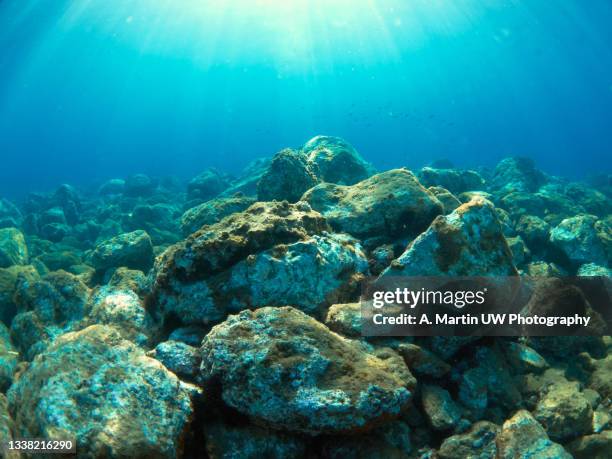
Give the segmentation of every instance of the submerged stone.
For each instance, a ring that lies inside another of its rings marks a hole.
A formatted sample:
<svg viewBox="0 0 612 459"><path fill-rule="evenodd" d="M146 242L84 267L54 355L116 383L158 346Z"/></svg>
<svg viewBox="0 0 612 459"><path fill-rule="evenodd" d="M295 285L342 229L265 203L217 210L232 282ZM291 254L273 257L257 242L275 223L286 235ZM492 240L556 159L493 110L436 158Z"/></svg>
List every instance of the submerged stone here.
<svg viewBox="0 0 612 459"><path fill-rule="evenodd" d="M320 184L305 193L302 199L310 203L313 208L323 214L333 228L337 231L345 232L362 239L374 236L384 236L392 239L417 234L424 229L435 217L443 212L442 205L435 196L420 184L414 175L406 169L395 169L371 177L352 186L344 186L328 183Z"/></svg>
<svg viewBox="0 0 612 459"><path fill-rule="evenodd" d="M315 167L309 163L307 158L302 152L289 149L285 149L275 155L272 160L267 170L261 178L258 184L257 190L258 200L263 201L271 201L275 200L280 201L286 200L290 202L295 202L299 201L303 193L318 183L317 171Z"/></svg>
<svg viewBox="0 0 612 459"><path fill-rule="evenodd" d="M312 434L360 431L368 430L384 419L398 415L410 400L416 382L397 354L375 354L372 349L361 343L343 338L300 311L290 307L274 308L265 307L254 311L245 311L216 326L204 339L201 350L202 361L201 378L203 383L218 381L223 399L228 405L246 414L258 422L276 428Z"/></svg>
<svg viewBox="0 0 612 459"><path fill-rule="evenodd" d="M187 210L182 216L180 220L180 225L183 236L187 236L195 232L205 225L211 225L216 223L225 217L232 214L243 211L255 203L255 199L242 195L236 195L231 197L214 199Z"/></svg>
<svg viewBox="0 0 612 459"><path fill-rule="evenodd" d="M497 457L497 452L496 437L499 431L499 427L491 422L485 421L481 421L474 424L468 432L448 437L442 443L438 452L440 459L491 459Z"/></svg>
<svg viewBox="0 0 612 459"><path fill-rule="evenodd" d="M504 422L501 431L497 437L498 457L500 459L572 459L572 456L560 445L550 440L542 426L538 423L528 411L524 410L519 410L513 417Z"/></svg>
<svg viewBox="0 0 612 459"><path fill-rule="evenodd" d="M563 220L560 224L551 230L550 235L550 242L556 246L575 264L591 263L596 263L604 266L608 266L612 259L612 227L605 221L596 219L597 217L590 215L581 215Z"/></svg>
<svg viewBox="0 0 612 459"><path fill-rule="evenodd" d="M139 230L129 233L125 233L105 241L97 245L91 256L92 265L99 271L104 271L111 268L125 267L133 269L139 269L147 271L151 268L153 261L153 248L151 239L145 231Z"/></svg>
<svg viewBox="0 0 612 459"><path fill-rule="evenodd" d="M15 265L24 265L28 264L28 249L23 234L17 228L4 228L0 230L0 268L6 268Z"/></svg>
<svg viewBox="0 0 612 459"><path fill-rule="evenodd" d="M426 231L410 243L406 251L383 272L382 276L433 276L437 275L460 276L515 276L517 272L512 260L512 255L503 235L501 226L491 203L481 198L476 198L463 205L447 216L438 216Z"/></svg>
<svg viewBox="0 0 612 459"><path fill-rule="evenodd" d="M421 387L421 399L426 418L431 426L434 430L443 431L453 428L459 421L461 417L461 412L459 408L452 399L448 391L438 386L432 385L425 385Z"/></svg>
<svg viewBox="0 0 612 459"><path fill-rule="evenodd" d="M306 457L307 446L304 439L283 432L279 432L252 425L235 425L217 421L205 425L204 432L206 443L206 451L210 459L257 459L261 458L274 459L288 459L293 458L297 459Z"/></svg>
<svg viewBox="0 0 612 459"><path fill-rule="evenodd" d="M327 136L317 136L310 140L303 146L302 151L307 157L309 162L315 165L321 180L325 182L334 183L342 185L351 185L363 180L374 174L374 168L362 158L352 145L343 139L337 137Z"/></svg>
<svg viewBox="0 0 612 459"><path fill-rule="evenodd" d="M593 412L590 404L578 389L577 384L567 383L569 384L555 384L548 388L536 407L534 414L535 419L544 427L548 435L552 440L564 442L588 433L592 432L592 422Z"/></svg>
<svg viewBox="0 0 612 459"><path fill-rule="evenodd" d="M228 188L231 183L231 178L227 175L220 172L213 168L211 168L206 170L194 178L188 183L187 190L188 199L206 201L215 197Z"/></svg>
<svg viewBox="0 0 612 459"><path fill-rule="evenodd" d="M36 358L13 385L7 394L11 412L15 416L16 436L24 438L75 438L80 457L135 457L179 458L182 454L183 444L193 411L190 398L190 390L156 360L146 357L143 351L132 343L123 339L119 333L111 327L95 325L78 332L69 333L62 336L40 356Z"/></svg>
<svg viewBox="0 0 612 459"><path fill-rule="evenodd" d="M536 169L533 160L523 157L504 158L496 167L491 182L491 187L495 190L502 194L519 191L520 192L535 192L545 181L545 177L543 173Z"/></svg>
<svg viewBox="0 0 612 459"><path fill-rule="evenodd" d="M475 171L471 170L453 169L440 169L429 167L424 167L419 171L418 176L419 180L425 187L438 186L446 189L453 193L459 193L472 190L478 190L482 189L485 183L484 179Z"/></svg>

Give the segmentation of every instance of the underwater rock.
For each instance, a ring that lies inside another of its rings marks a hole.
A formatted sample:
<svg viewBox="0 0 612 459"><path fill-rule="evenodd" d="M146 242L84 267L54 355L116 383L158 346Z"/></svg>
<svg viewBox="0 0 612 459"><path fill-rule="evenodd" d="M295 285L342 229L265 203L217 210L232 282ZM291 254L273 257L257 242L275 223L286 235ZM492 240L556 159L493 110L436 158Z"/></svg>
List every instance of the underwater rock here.
<svg viewBox="0 0 612 459"><path fill-rule="evenodd" d="M451 370L451 366L424 348L412 343L400 343L396 350L403 358L409 369L418 376L426 376L436 378L441 378Z"/></svg>
<svg viewBox="0 0 612 459"><path fill-rule="evenodd" d="M60 250L41 254L35 259L41 262L51 271L64 270L69 271L71 267L82 263L82 259L78 252L69 249L67 250Z"/></svg>
<svg viewBox="0 0 612 459"><path fill-rule="evenodd" d="M228 188L231 183L231 179L228 175L224 174L213 168L209 168L191 180L187 186L187 197L191 200L195 200L206 201L215 197Z"/></svg>
<svg viewBox="0 0 612 459"><path fill-rule="evenodd" d="M102 184L98 190L98 194L101 196L106 196L119 195L124 193L125 187L125 180L117 178L108 180Z"/></svg>
<svg viewBox="0 0 612 459"><path fill-rule="evenodd" d="M356 338L361 336L361 327L362 323L361 312L361 303L347 303L345 304L333 304L328 310L324 323L330 330L350 338Z"/></svg>
<svg viewBox="0 0 612 459"><path fill-rule="evenodd" d="M608 354L604 358L592 360L591 364L592 366L592 372L590 376L589 386L604 397L612 398L612 354Z"/></svg>
<svg viewBox="0 0 612 459"><path fill-rule="evenodd" d="M407 276L433 276L437 275L460 276L517 276L510 250L502 233L502 229L492 204L481 198L474 198L473 200L461 206L449 215L437 217L426 231L412 241L404 253L383 272L382 276L392 275Z"/></svg>
<svg viewBox="0 0 612 459"><path fill-rule="evenodd" d="M9 412L7 397L2 393L0 393L0 446L0 450L4 459L18 459L23 456L17 450L8 451L4 449L8 442L14 440L14 423Z"/></svg>
<svg viewBox="0 0 612 459"><path fill-rule="evenodd" d="M59 271L46 274L41 280L34 280L25 276L19 276L14 297L19 309L11 324L11 335L14 343L21 352L25 359L30 360L37 354L41 352L58 336L77 327L85 314L90 292L89 288L75 276L63 271Z"/></svg>
<svg viewBox="0 0 612 459"><path fill-rule="evenodd" d="M176 205L161 203L154 204L138 205L134 207L130 215L128 221L123 224L127 229L136 230L141 229L150 232L154 232L162 230L173 232L178 232L178 226L176 221L181 212Z"/></svg>
<svg viewBox="0 0 612 459"><path fill-rule="evenodd" d="M121 266L114 271L108 283L109 286L119 290L130 290L137 294L140 297L145 296L149 289L149 280L143 272L139 270L132 270Z"/></svg>
<svg viewBox="0 0 612 459"><path fill-rule="evenodd" d="M348 233L358 238L363 239L373 236L385 236L392 239L416 234L425 229L433 219L443 211L442 205L435 196L420 184L414 175L406 169L396 169L378 174L351 186L345 186L328 183L319 184L304 194L302 200L309 202L314 209L322 213L336 231Z"/></svg>
<svg viewBox="0 0 612 459"><path fill-rule="evenodd" d="M452 399L448 391L438 386L432 385L423 385L421 388L421 401L426 418L433 429L439 431L445 431L453 428L459 421L461 417L461 410Z"/></svg>
<svg viewBox="0 0 612 459"><path fill-rule="evenodd" d="M198 348L179 341L168 340L158 344L152 352L147 354L158 360L168 369L180 377L191 379L195 378L199 372L201 361Z"/></svg>
<svg viewBox="0 0 612 459"><path fill-rule="evenodd" d="M23 219L23 217L18 207L11 202L4 198L0 198L0 228L8 228L13 227L17 228L21 226Z"/></svg>
<svg viewBox="0 0 612 459"><path fill-rule="evenodd" d="M607 430L600 433L581 437L566 445L567 450L572 454L575 459L609 459L612 448L612 430Z"/></svg>
<svg viewBox="0 0 612 459"><path fill-rule="evenodd" d="M141 230L137 230L130 233L125 233L105 241L97 245L91 256L92 266L99 271L103 271L112 268L124 267L146 271L150 269L153 263L153 248L151 239L145 231Z"/></svg>
<svg viewBox="0 0 612 459"><path fill-rule="evenodd" d="M554 263L549 263L542 261L537 261L528 263L525 270L526 275L533 277L560 277L568 273L560 267Z"/></svg>
<svg viewBox="0 0 612 459"><path fill-rule="evenodd" d="M575 202L583 208L588 213L597 215L603 217L612 213L612 204L609 198L602 193L594 189L588 187L582 183L570 183L565 187L564 192L567 197Z"/></svg>
<svg viewBox="0 0 612 459"><path fill-rule="evenodd" d="M491 188L496 191L501 195L513 192L534 192L544 183L546 179L543 173L535 168L534 162L531 159L523 157L513 157L501 160L496 167L490 184Z"/></svg>
<svg viewBox="0 0 612 459"><path fill-rule="evenodd" d="M557 226L550 231L550 242L560 249L569 259L572 262L578 265L585 263L596 263L604 266L608 266L612 258L612 227L606 221L597 219L597 217L590 215L580 215L564 220Z"/></svg>
<svg viewBox="0 0 612 459"><path fill-rule="evenodd" d="M285 149L276 154L273 158L267 170L260 180L257 187L258 201L271 201L275 200L280 201L286 200L290 202L297 202L305 192L314 186L318 183L317 172L309 162L304 154L298 151L289 149Z"/></svg>
<svg viewBox="0 0 612 459"><path fill-rule="evenodd" d="M257 186L261 178L267 172L271 159L269 158L258 158L247 165L238 178L232 182L230 186L223 192L218 197L231 197L238 193L246 196L253 197L257 196Z"/></svg>
<svg viewBox="0 0 612 459"><path fill-rule="evenodd" d="M243 309L265 306L276 306L291 305L312 315L317 315L320 309L332 303L345 301L359 295L359 282L368 269L367 260L358 242L346 235L334 234L313 235L307 240L275 247L260 253L251 255L235 265L227 272L210 279L207 283L213 294L214 300L218 305L216 309L226 307L229 312L237 312Z"/></svg>
<svg viewBox="0 0 612 459"><path fill-rule="evenodd" d="M500 432L497 437L498 459L543 459L547 458L564 459L572 459L572 456L560 445L551 441L543 428L533 417L527 410L519 410L515 415L504 423Z"/></svg>
<svg viewBox="0 0 612 459"><path fill-rule="evenodd" d="M438 186L446 189L455 194L460 193L465 191L478 190L482 189L485 183L484 179L475 171L471 170L451 169L438 169L430 167L423 167L417 175L420 182L426 187Z"/></svg>
<svg viewBox="0 0 612 459"><path fill-rule="evenodd" d="M321 457L328 459L406 459L412 456L413 446L411 440L411 430L408 424L400 420L394 420L374 429L366 434L335 436L326 438L321 447Z"/></svg>
<svg viewBox="0 0 612 459"><path fill-rule="evenodd" d="M537 248L548 241L550 226L547 222L536 216L532 215L522 215L518 221L515 228L517 233L526 241L529 246Z"/></svg>
<svg viewBox="0 0 612 459"><path fill-rule="evenodd" d="M474 424L468 432L451 436L445 439L441 445L438 453L439 459L488 459L495 458L497 453L496 437L499 431L499 427L497 425L487 421L481 421Z"/></svg>
<svg viewBox="0 0 612 459"><path fill-rule="evenodd" d="M552 440L564 442L585 434L591 433L593 412L589 402L579 390L577 383L568 383L564 384L555 384L549 387L538 403L533 414L535 418L545 429L548 435Z"/></svg>
<svg viewBox="0 0 612 459"><path fill-rule="evenodd" d="M249 257L278 246L282 249L290 244L309 239L311 235L320 234L329 229L323 217L304 203L292 204L285 202L272 202L270 203L256 203L243 212L232 214L214 225L206 226L183 241L167 249L156 261L153 276L154 281L151 299L151 307L157 310L158 316L174 315L184 323L201 323L205 320L219 320L224 317L225 304L220 311L211 301L211 291L205 281L212 276L221 274L244 259L246 264L244 270L248 267ZM259 258L274 262L269 254ZM299 269L299 261L295 260L294 266ZM259 273L263 276L275 273Z"/></svg>
<svg viewBox="0 0 612 459"><path fill-rule="evenodd" d="M28 249L23 235L17 228L4 228L0 230L0 268L6 268L15 265L26 265L28 262Z"/></svg>
<svg viewBox="0 0 612 459"><path fill-rule="evenodd" d="M236 425L216 421L205 425L204 430L204 436L206 443L206 451L210 459L257 459L261 458L272 459L298 459L306 457L306 443L302 438L252 425Z"/></svg>
<svg viewBox="0 0 612 459"><path fill-rule="evenodd" d="M427 188L440 202L443 206L443 214L445 215L450 213L461 205L461 201L454 195L446 189L438 186L431 186Z"/></svg>
<svg viewBox="0 0 612 459"><path fill-rule="evenodd" d="M82 203L79 194L75 188L67 184L62 184L55 192L53 196L53 201L58 204L61 208L65 217L67 224L72 226L78 223L79 221L82 210Z"/></svg>
<svg viewBox="0 0 612 459"><path fill-rule="evenodd" d="M513 262L515 266L522 266L528 261L531 256L529 249L526 245L520 235L515 237L506 237L506 241L511 252L513 258Z"/></svg>
<svg viewBox="0 0 612 459"><path fill-rule="evenodd" d="M66 224L56 223L49 223L41 226L39 233L41 237L50 241L55 242L59 242L63 240L70 232L70 228Z"/></svg>
<svg viewBox="0 0 612 459"><path fill-rule="evenodd" d="M182 233L185 237L195 232L205 225L211 225L216 223L229 215L245 210L257 201L253 198L238 194L234 196L225 198L216 198L189 209L183 214L180 220L180 226Z"/></svg>
<svg viewBox="0 0 612 459"><path fill-rule="evenodd" d="M384 419L397 416L410 400L416 382L399 356L391 352L377 354L364 344L344 338L332 332L322 324L298 310L290 307L273 308L267 307L252 311L244 311L215 326L202 343L201 381L206 385L210 380L219 382L222 399L230 406L246 414L258 422L274 428L312 434L326 434L368 430Z"/></svg>
<svg viewBox="0 0 612 459"><path fill-rule="evenodd" d="M543 373L549 366L549 365L545 358L540 355L537 351L524 344L516 342L509 341L502 343L502 348L506 357L514 370L517 372L526 373Z"/></svg>
<svg viewBox="0 0 612 459"><path fill-rule="evenodd" d="M302 152L306 155L309 162L315 165L319 176L322 181L342 185L352 185L366 179L375 173L374 168L362 158L352 145L343 139L338 137L326 136L316 136L307 142L302 148Z"/></svg>
<svg viewBox="0 0 612 459"><path fill-rule="evenodd" d="M125 181L123 195L130 197L144 197L152 195L157 187L157 182L145 174L136 174L128 177Z"/></svg>
<svg viewBox="0 0 612 459"><path fill-rule="evenodd" d="M91 325L98 324L114 326L120 332L124 338L142 346L146 345L154 331L153 322L137 294L131 290L121 290L109 285L105 285L95 290L92 294L87 306L86 324Z"/></svg>
<svg viewBox="0 0 612 459"><path fill-rule="evenodd" d="M477 412L482 412L487 409L496 411L495 415L504 414L521 406L522 402L521 394L512 375L512 369L505 360L503 355L497 347L488 347L482 346L477 348L472 352L471 365L461 375L459 382L458 400L464 405Z"/></svg>
<svg viewBox="0 0 612 459"><path fill-rule="evenodd" d="M18 281L20 277L25 281L33 282L39 279L39 275L35 268L30 265L24 266L12 266L8 268L0 268L0 320L9 326L17 310L17 306L14 300L14 295L17 289Z"/></svg>
<svg viewBox="0 0 612 459"><path fill-rule="evenodd" d="M12 382L14 373L19 360L19 354L12 344L10 338L10 334L9 330L4 323L0 322L0 392L3 393L9 388Z"/></svg>
<svg viewBox="0 0 612 459"><path fill-rule="evenodd" d="M577 272L577 276L582 276L586 277L593 276L612 277L612 269L606 267L600 266L594 263L587 263L580 266Z"/></svg>
<svg viewBox="0 0 612 459"><path fill-rule="evenodd" d="M190 397L190 390L156 360L146 357L144 351L125 339L112 327L95 325L78 332L68 333L60 337L42 355L38 356L12 386L7 394L11 413L14 417L17 436L28 438L75 438L80 457L133 457L136 451L139 457L174 458L181 457L184 437L193 413Z"/></svg>

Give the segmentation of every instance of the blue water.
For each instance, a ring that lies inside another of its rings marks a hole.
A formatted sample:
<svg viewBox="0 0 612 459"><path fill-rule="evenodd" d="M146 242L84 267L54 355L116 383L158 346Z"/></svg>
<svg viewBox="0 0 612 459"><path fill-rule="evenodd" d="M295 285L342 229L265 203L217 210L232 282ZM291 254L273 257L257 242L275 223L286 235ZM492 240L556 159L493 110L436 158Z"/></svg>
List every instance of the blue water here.
<svg viewBox="0 0 612 459"><path fill-rule="evenodd" d="M48 190L63 182L85 186L99 180L140 172L189 178L211 165L235 173L254 157L269 156L285 146L298 146L316 134L343 136L380 169L399 166L418 167L443 156L462 166L493 166L501 157L519 154L533 157L541 169L556 174L577 177L612 170L612 3L608 0L571 1L417 0L70 0L0 0L0 196L19 197L32 190Z"/></svg>

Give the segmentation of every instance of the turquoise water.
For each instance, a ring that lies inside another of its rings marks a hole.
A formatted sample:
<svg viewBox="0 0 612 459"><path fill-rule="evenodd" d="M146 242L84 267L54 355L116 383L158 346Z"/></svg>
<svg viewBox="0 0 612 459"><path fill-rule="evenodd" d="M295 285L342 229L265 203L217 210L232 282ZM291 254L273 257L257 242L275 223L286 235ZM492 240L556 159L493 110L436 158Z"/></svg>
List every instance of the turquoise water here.
<svg viewBox="0 0 612 459"><path fill-rule="evenodd" d="M5 0L0 2L0 182L0 196L19 197L30 191L47 190L62 182L80 185L137 172L190 178L209 165L234 173L255 157L269 156L285 146L299 146L316 134L343 136L380 170L404 165L414 169L443 156L458 166L493 166L503 157L515 154L530 155L545 172L579 177L610 170L612 143L608 125L612 116L612 4L606 0L576 1L410 0L296 0L285 2L270 0L189 0L178 2L155 0L55 1Z"/></svg>

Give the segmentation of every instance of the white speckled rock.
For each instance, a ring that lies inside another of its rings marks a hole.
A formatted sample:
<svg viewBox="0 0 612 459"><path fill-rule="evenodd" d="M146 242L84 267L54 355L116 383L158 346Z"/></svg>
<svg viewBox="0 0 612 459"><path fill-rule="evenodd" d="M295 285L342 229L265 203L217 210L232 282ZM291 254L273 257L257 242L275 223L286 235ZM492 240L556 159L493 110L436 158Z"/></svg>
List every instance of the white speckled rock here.
<svg viewBox="0 0 612 459"><path fill-rule="evenodd" d="M78 332L68 333L57 339L43 354L39 355L13 385L8 393L9 407L15 421L16 437L75 438L78 446L79 457L89 458L110 457L133 457L178 458L182 455L183 439L192 417L191 389L182 383L159 362L146 356L140 348L125 339L112 327L95 325Z"/></svg>
<svg viewBox="0 0 612 459"><path fill-rule="evenodd" d="M312 434L362 431L371 428L384 419L399 415L411 398L416 382L400 357L389 349L376 351L362 343L344 338L330 331L327 327L296 309L288 307L276 308L267 307L252 311L245 311L216 326L204 339L201 349L202 360L201 381L205 384L214 380L220 384L222 399L230 406L244 413L259 423L282 429Z"/></svg>

